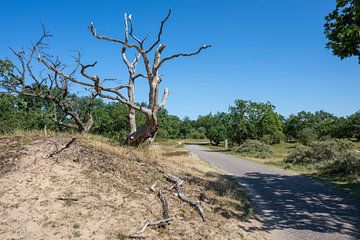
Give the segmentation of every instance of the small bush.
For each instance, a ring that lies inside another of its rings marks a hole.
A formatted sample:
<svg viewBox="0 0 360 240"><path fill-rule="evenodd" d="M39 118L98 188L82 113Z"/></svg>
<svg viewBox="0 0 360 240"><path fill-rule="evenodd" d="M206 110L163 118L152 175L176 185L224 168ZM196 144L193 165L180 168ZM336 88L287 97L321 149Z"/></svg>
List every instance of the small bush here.
<svg viewBox="0 0 360 240"><path fill-rule="evenodd" d="M194 139L204 139L206 138L205 134L196 130L195 130L191 132L189 136L189 138Z"/></svg>
<svg viewBox="0 0 360 240"><path fill-rule="evenodd" d="M248 156L259 158L268 158L272 156L273 155L273 151L272 151L270 146L258 140L246 140L246 141L239 145L234 146L232 149L234 152L242 154Z"/></svg>
<svg viewBox="0 0 360 240"><path fill-rule="evenodd" d="M285 138L283 133L281 131L277 131L271 134L266 134L262 136L260 140L265 143L271 145L275 144L279 144Z"/></svg>
<svg viewBox="0 0 360 240"><path fill-rule="evenodd" d="M349 174L360 174L360 153L356 151L347 151L342 154L336 159L332 161L330 161L326 164L325 165L322 170L327 173L332 174L342 175Z"/></svg>
<svg viewBox="0 0 360 240"><path fill-rule="evenodd" d="M310 147L305 146L301 145L297 145L289 154L284 160L285 163L294 164L302 164L311 163L312 161Z"/></svg>
<svg viewBox="0 0 360 240"><path fill-rule="evenodd" d="M317 138L318 137L314 130L311 128L305 128L301 130L298 135L298 139L301 143L305 145L309 145L313 143Z"/></svg>

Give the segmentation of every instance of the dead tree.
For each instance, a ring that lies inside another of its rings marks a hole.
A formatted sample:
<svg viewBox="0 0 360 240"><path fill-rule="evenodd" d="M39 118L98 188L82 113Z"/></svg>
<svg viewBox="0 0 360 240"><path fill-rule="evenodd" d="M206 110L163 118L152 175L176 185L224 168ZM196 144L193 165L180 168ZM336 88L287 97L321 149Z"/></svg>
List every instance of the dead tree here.
<svg viewBox="0 0 360 240"><path fill-rule="evenodd" d="M57 124L77 131L83 133L88 133L93 125L93 103L97 95L95 92L89 97L84 116L80 116L78 109L76 98L73 94L70 94L69 87L70 80L52 71L45 73L42 70L39 75L34 73L32 64L36 53L46 46L43 42L44 39L51 36L43 28L43 33L41 37L32 47L28 53L23 50L17 52L11 49L14 55L16 56L20 63L19 67L15 65L11 66L4 66L4 69L11 67L15 69L16 73L13 71L8 71L9 77L1 80L0 85L3 89L10 93L42 99L49 102L53 107L53 119ZM64 70L67 67L57 59L54 61L49 60L52 67ZM77 66L75 69L71 71L70 76L72 77L76 74ZM73 123L68 120L69 116L73 121ZM2 64L7 64L4 60Z"/></svg>
<svg viewBox="0 0 360 240"><path fill-rule="evenodd" d="M63 78L86 87L92 87L100 97L117 101L128 106L129 110L129 117L131 129L126 142L129 145L138 146L144 143L153 141L159 128L158 125L157 114L165 105L169 92L166 87L160 101L159 100L159 87L162 79L159 73L161 67L167 62L175 58L182 57L188 57L197 55L203 50L211 46L209 45L203 45L194 52L190 53L179 53L161 59L162 54L167 45L161 43L161 39L164 25L171 15L171 8L164 20L162 20L156 40L148 47L143 46L148 37L148 35L141 39L134 34L133 24L131 15L124 15L125 34L123 40L100 35L97 32L92 22L88 27L95 38L112 42L121 45L122 58L129 72L129 79L127 84L120 84L115 87L108 87L103 83L106 82L97 75L90 75L87 71L95 66L97 62L85 65L81 64L81 73L88 81L80 80L66 74L59 68L51 64L41 53L37 48L37 59L44 64L49 69ZM147 79L149 90L148 107L143 107L136 103L134 93L135 80L140 77ZM137 111L145 115L146 121L144 126L137 128L135 120L135 112ZM141 58L146 74L136 73L136 67ZM126 54L128 49L134 50L136 55L133 61L129 61ZM121 92L126 89L127 91L127 97ZM151 64L151 53L153 56L153 60Z"/></svg>
<svg viewBox="0 0 360 240"><path fill-rule="evenodd" d="M124 15L125 31L125 40L121 40L104 36L98 35L94 26L90 23L89 28L93 36L99 39L105 40L121 44L123 47L122 55L125 63L129 69L135 70L131 64L127 61L124 49L131 48L135 49L138 54L135 59L135 66L136 68L137 57L141 57L146 71L144 77L148 80L149 88L149 95L148 106L147 108L136 106L136 108L130 105L130 109L138 110L146 116L146 122L144 126L130 133L127 140L128 144L137 146L147 141L149 142L153 141L158 130L157 114L165 105L169 92L167 88L165 88L161 101L159 103L159 87L162 80L159 71L162 65L169 60L179 57L187 57L196 55L206 48L210 47L210 45L205 45L201 47L196 51L191 53L180 53L161 59L161 55L167 45L160 43L164 25L171 15L171 8L164 20L162 20L156 41L149 46L148 48L144 47L144 43L147 39L148 35L141 39L134 35L132 16L128 16ZM133 92L129 91L128 101L133 105L136 103L131 101L133 98ZM149 55L153 52L153 63L151 64ZM128 90L132 89L133 85L129 82ZM132 75L135 76L144 76L143 75ZM133 41L129 41L130 37Z"/></svg>

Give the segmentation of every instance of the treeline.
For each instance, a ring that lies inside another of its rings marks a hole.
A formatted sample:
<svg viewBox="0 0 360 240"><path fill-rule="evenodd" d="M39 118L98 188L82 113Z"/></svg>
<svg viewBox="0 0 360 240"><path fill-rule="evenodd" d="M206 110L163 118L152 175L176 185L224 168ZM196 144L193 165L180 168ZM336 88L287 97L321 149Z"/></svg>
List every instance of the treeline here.
<svg viewBox="0 0 360 240"><path fill-rule="evenodd" d="M229 139L233 143L240 144L247 140L252 139L259 140L268 144L276 144L283 140L290 142L300 142L307 145L317 140L325 140L333 138L341 139L342 138L360 140L360 110L347 117L338 117L330 113L321 110L314 113L302 111L296 114L293 114L286 118L275 112L275 106L269 102L265 103L261 103L241 100L236 100L234 106L230 106L228 113L209 114L205 116L201 116L194 122L194 126L200 128L204 127L206 136L215 146L225 139Z"/></svg>
<svg viewBox="0 0 360 240"><path fill-rule="evenodd" d="M230 107L228 112L224 112L199 116L195 121L188 118L181 119L168 113L165 109L160 111L158 115L159 127L158 138L168 138L173 139L184 138L203 139L208 138L215 145L226 139L235 144L239 144L249 139L257 139L269 144L275 144L283 140L291 142L296 141L308 144L316 140L322 140L332 138L349 138L360 139L360 111L346 117L338 117L323 111L312 113L303 111L286 118L275 112L275 106L268 102L264 103L240 100L236 100L234 105ZM54 108L48 101L37 98L19 95L0 94L0 133L9 133L19 130L37 130L70 131L67 127L58 123L60 112L54 112ZM128 133L129 126L128 111L127 107L118 103L108 103L96 98L92 103L94 124L91 129L91 133L105 136L119 142L123 142ZM79 97L72 95L73 104L76 108L80 118L86 118L89 101L88 97ZM140 113L136 118L139 126L146 120ZM74 120L62 114L61 120L70 123Z"/></svg>

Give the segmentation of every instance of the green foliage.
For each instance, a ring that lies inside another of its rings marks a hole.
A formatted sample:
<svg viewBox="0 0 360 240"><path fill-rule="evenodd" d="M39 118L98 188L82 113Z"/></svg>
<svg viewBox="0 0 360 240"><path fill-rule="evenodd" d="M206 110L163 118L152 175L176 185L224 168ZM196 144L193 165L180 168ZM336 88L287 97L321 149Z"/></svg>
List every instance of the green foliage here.
<svg viewBox="0 0 360 240"><path fill-rule="evenodd" d="M159 130L158 137L163 138L168 138L173 139L178 138L180 131L180 126L183 122L178 117L173 115L169 115L166 109L164 109L159 112L157 116L159 124Z"/></svg>
<svg viewBox="0 0 360 240"><path fill-rule="evenodd" d="M292 140L294 139L298 140L301 130L305 129L306 128L311 128L315 125L315 121L313 113L302 111L295 115L293 114L288 117L285 121L284 126L284 133L288 140Z"/></svg>
<svg viewBox="0 0 360 240"><path fill-rule="evenodd" d="M336 8L325 18L326 22L324 26L324 32L328 40L327 45L326 43L327 48L332 49L334 55L338 56L342 59L353 56L358 57L360 63L360 0L337 0Z"/></svg>
<svg viewBox="0 0 360 240"><path fill-rule="evenodd" d="M331 133L331 137L336 138L351 138L353 134L352 132L351 125L348 118L344 117L339 117L341 118L337 118Z"/></svg>
<svg viewBox="0 0 360 240"><path fill-rule="evenodd" d="M0 80L1 78L4 82L9 83L18 82L17 77L16 79L14 71L15 67L14 65L10 60L6 59L3 59L5 60L0 59Z"/></svg>
<svg viewBox="0 0 360 240"><path fill-rule="evenodd" d="M311 148L306 146L301 145L297 145L289 154L284 160L285 163L292 164L305 164L310 163L312 162L311 155Z"/></svg>
<svg viewBox="0 0 360 240"><path fill-rule="evenodd" d="M252 140L251 139L244 141L242 144L233 146L232 150L237 153L244 154L242 155L249 156L259 158L268 158L272 156L273 155L273 151L271 150L270 146L258 140Z"/></svg>
<svg viewBox="0 0 360 240"><path fill-rule="evenodd" d="M321 141L313 143L310 147L302 146L298 146L292 151L289 154L284 160L285 163L296 165L307 165L312 166L318 169L322 172L327 173L343 175L348 174L360 174L360 154L355 148L354 144L347 140L329 140L327 141Z"/></svg>
<svg viewBox="0 0 360 240"><path fill-rule="evenodd" d="M209 128L206 133L207 138L215 145L219 145L221 140L222 141L225 140L225 134L226 130L224 126L225 125L217 125Z"/></svg>
<svg viewBox="0 0 360 240"><path fill-rule="evenodd" d="M190 136L191 132L194 127L194 121L190 120L190 118L186 117L185 117L181 123L179 127L179 134L180 138L185 138L183 139L190 138Z"/></svg>
<svg viewBox="0 0 360 240"><path fill-rule="evenodd" d="M6 94L0 94L0 133L11 133L17 130L24 130L43 129L45 125L50 129L56 130L56 126L49 117L53 115L52 114L51 110L44 107L42 102L38 102L34 103L33 99L18 97L12 95Z"/></svg>
<svg viewBox="0 0 360 240"><path fill-rule="evenodd" d="M218 113L215 115L210 114L204 116L200 116L197 120L197 124L199 127L199 129L204 129L204 133L205 135L210 141L213 145L219 145L221 141L225 140L227 136L226 126L227 122L227 115L224 113Z"/></svg>
<svg viewBox="0 0 360 240"><path fill-rule="evenodd" d="M249 101L239 100L235 100L235 106L229 107L228 128L229 138L235 143L241 143L247 139L260 139L266 135L269 135L269 138L272 139L271 143L277 143L281 141L282 135L282 124L281 117L274 111L275 107L269 102L265 103L260 103Z"/></svg>
<svg viewBox="0 0 360 240"><path fill-rule="evenodd" d="M359 175L360 173L360 153L355 151L345 151L337 158L332 161L328 161L325 165L322 170L327 173L329 174L340 175L345 175L350 174L355 175L355 174Z"/></svg>
<svg viewBox="0 0 360 240"><path fill-rule="evenodd" d="M360 140L360 111L357 111L356 113L350 116L349 115L348 122L350 134L351 137L355 137L359 142Z"/></svg>
<svg viewBox="0 0 360 240"><path fill-rule="evenodd" d="M313 114L313 113L303 111L294 115L290 115L284 122L284 133L288 141L294 141L294 140L302 142L304 144L310 144L312 141L321 139L324 140L331 138L350 138L355 135L356 130L351 130L356 128L356 121L352 122L350 121L350 117L348 118L341 117L339 118L331 114L324 111L318 111Z"/></svg>
<svg viewBox="0 0 360 240"><path fill-rule="evenodd" d="M311 149L312 157L313 161L318 162L329 161L337 159L343 152L350 150L354 148L354 146L352 142L347 140L329 140L327 141L323 141L315 142L312 146L311 144Z"/></svg>
<svg viewBox="0 0 360 240"><path fill-rule="evenodd" d="M309 145L315 141L318 137L314 129L310 128L303 128L305 129L301 129L298 134L298 137L297 137L300 142L305 145Z"/></svg>
<svg viewBox="0 0 360 240"><path fill-rule="evenodd" d="M329 136L330 136L334 129L337 119L334 115L327 112L320 110L322 111L316 111L313 116L314 120L314 127L313 125L316 135L320 138L325 138Z"/></svg>
<svg viewBox="0 0 360 240"><path fill-rule="evenodd" d="M113 140L122 143L127 137L130 126L128 116L128 108L124 105L117 103L111 103L105 104L102 100L97 100L94 104L93 116L94 120L94 125L91 131L93 133L102 135L112 139Z"/></svg>

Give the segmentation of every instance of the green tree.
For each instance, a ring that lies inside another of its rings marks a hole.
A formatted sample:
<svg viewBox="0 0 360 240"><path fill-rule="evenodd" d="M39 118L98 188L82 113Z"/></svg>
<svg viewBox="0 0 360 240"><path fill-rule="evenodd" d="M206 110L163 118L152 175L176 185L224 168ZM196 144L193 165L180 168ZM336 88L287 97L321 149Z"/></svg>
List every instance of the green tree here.
<svg viewBox="0 0 360 240"><path fill-rule="evenodd" d="M251 102L253 101L235 100L235 106L231 106L229 109L229 119L228 130L229 136L232 141L236 143L241 143L247 139L262 139L265 135L269 136L271 143L277 143L281 141L282 135L282 123L280 115L275 112L275 106L269 102L265 103Z"/></svg>
<svg viewBox="0 0 360 240"><path fill-rule="evenodd" d="M219 145L221 141L225 140L227 136L226 126L227 122L227 114L225 113L218 113L214 115L210 114L203 116L199 116L196 122L197 122L198 129L204 128L205 130L205 136L210 140L211 144L215 145Z"/></svg>
<svg viewBox="0 0 360 240"><path fill-rule="evenodd" d="M185 117L182 121L179 128L179 135L180 137L186 139L184 138L189 138L193 128L194 128L194 121L192 121L189 117Z"/></svg>
<svg viewBox="0 0 360 240"><path fill-rule="evenodd" d="M314 124L314 129L319 138L331 137L333 131L337 122L337 117L332 114L321 110L322 111L316 111L313 116L314 118L315 126Z"/></svg>
<svg viewBox="0 0 360 240"><path fill-rule="evenodd" d="M301 111L295 115L293 114L288 117L285 121L284 126L284 133L288 141L297 140L299 139L301 131L306 128L313 128L315 124L315 119L314 114L310 113L312 112Z"/></svg>
<svg viewBox="0 0 360 240"><path fill-rule="evenodd" d="M351 138L352 136L351 128L349 120L347 117L340 117L338 118L337 118L333 128L331 132L331 137L334 138Z"/></svg>
<svg viewBox="0 0 360 240"><path fill-rule="evenodd" d="M173 139L179 137L181 121L179 117L173 115L169 115L167 110L165 109L161 109L163 110L159 111L158 116L159 128L158 137L163 138L169 138Z"/></svg>
<svg viewBox="0 0 360 240"><path fill-rule="evenodd" d="M324 28L324 32L328 40L327 45L326 43L327 48L331 49L334 55L338 56L342 59L353 56L358 57L359 62L360 64L360 0L336 0L336 8L330 14L325 17L326 21Z"/></svg>
<svg viewBox="0 0 360 240"><path fill-rule="evenodd" d="M314 129L306 127L306 128L301 129L298 134L298 139L301 143L305 145L309 145L315 141L318 137Z"/></svg>
<svg viewBox="0 0 360 240"><path fill-rule="evenodd" d="M350 134L353 138L354 136L359 142L360 138L360 111L357 111L357 112L351 115L348 119L350 127Z"/></svg>

